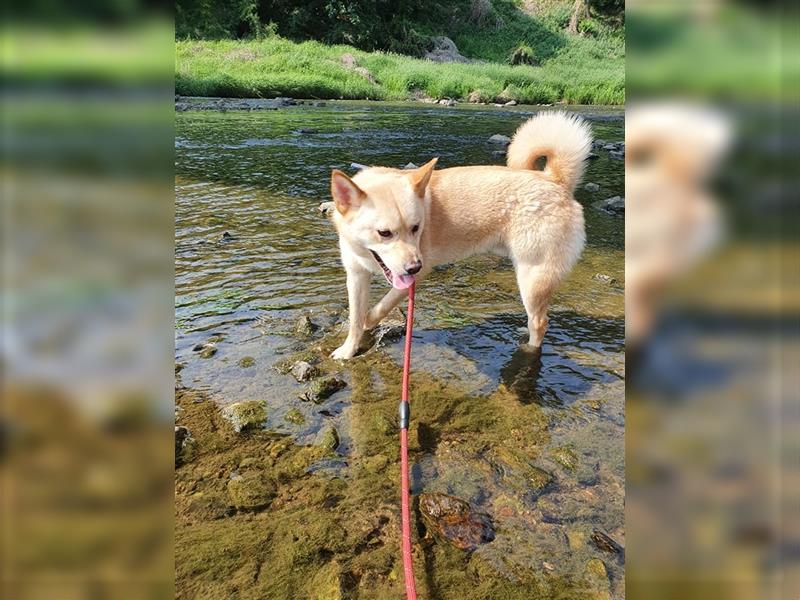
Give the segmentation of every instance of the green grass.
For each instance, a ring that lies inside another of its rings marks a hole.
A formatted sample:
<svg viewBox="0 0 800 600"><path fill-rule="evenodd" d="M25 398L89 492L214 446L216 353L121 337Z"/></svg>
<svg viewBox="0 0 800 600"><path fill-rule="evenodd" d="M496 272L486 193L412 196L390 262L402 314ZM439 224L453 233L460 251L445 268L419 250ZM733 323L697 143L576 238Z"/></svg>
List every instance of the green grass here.
<svg viewBox="0 0 800 600"><path fill-rule="evenodd" d="M329 46L313 41L297 43L275 36L261 40L176 41L176 94L197 96L250 97L288 96L298 98L399 100L422 94L435 98L467 99L473 91L484 101L512 99L522 103L552 103L562 101L585 104L624 104L624 53L622 40L597 44L589 39L577 37L556 45L539 66L510 66L496 63L444 64L383 52L364 52L349 46ZM367 68L375 79L375 84L343 65L340 57L346 53L354 55L359 66ZM498 45L497 53L505 53L505 49Z"/></svg>

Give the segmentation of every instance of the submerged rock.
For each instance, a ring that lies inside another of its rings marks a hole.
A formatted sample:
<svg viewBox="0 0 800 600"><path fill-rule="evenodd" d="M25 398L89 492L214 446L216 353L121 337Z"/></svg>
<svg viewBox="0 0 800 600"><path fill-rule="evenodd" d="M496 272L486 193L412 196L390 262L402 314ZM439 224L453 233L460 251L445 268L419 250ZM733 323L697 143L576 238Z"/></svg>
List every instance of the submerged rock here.
<svg viewBox="0 0 800 600"><path fill-rule="evenodd" d="M247 368L251 367L255 365L255 360L253 357L247 356L240 359L237 363L238 366L242 368Z"/></svg>
<svg viewBox="0 0 800 600"><path fill-rule="evenodd" d="M469 551L473 551L483 544L490 542L496 537L491 520L488 515L474 511L466 501L448 495L435 493L431 494L424 493L419 495L419 507L422 518L428 530L458 549Z"/></svg>
<svg viewBox="0 0 800 600"><path fill-rule="evenodd" d="M318 404L346 386L346 382L336 377L325 377L312 382L301 395L301 399Z"/></svg>
<svg viewBox="0 0 800 600"><path fill-rule="evenodd" d="M316 375L316 368L307 361L297 361L291 368L291 373L298 382L305 382L312 378Z"/></svg>
<svg viewBox="0 0 800 600"><path fill-rule="evenodd" d="M568 446L563 446L554 449L552 452L552 458L570 472L575 472L578 466L578 458L574 450Z"/></svg>
<svg viewBox="0 0 800 600"><path fill-rule="evenodd" d="M497 144L507 146L511 143L511 138L507 136L500 134L493 134L488 140L489 143Z"/></svg>
<svg viewBox="0 0 800 600"><path fill-rule="evenodd" d="M267 409L266 402L262 400L249 400L232 404L226 407L222 411L222 417L230 422L237 433L241 432L245 430L258 428L262 427L267 418Z"/></svg>
<svg viewBox="0 0 800 600"><path fill-rule="evenodd" d="M597 592L590 596L593 600L611 600L610 591L610 582L607 570L605 565L600 559L592 558L586 563L584 574L585 579L590 588L593 588Z"/></svg>
<svg viewBox="0 0 800 600"><path fill-rule="evenodd" d="M619 554L623 552L623 548L605 533L599 530L594 530L591 535L590 538L597 548L603 551L613 554Z"/></svg>
<svg viewBox="0 0 800 600"><path fill-rule="evenodd" d="M293 333L295 336L304 338L309 337L318 329L318 326L312 321L308 315L301 315L297 320L293 328Z"/></svg>
<svg viewBox="0 0 800 600"><path fill-rule="evenodd" d="M284 420L290 423L297 425L303 425L305 422L305 418L303 414L300 410L296 408L291 408L284 416Z"/></svg>
<svg viewBox="0 0 800 600"><path fill-rule="evenodd" d="M276 483L260 472L250 472L243 475L234 475L230 480L227 487L230 506L242 510L254 510L266 507L276 495Z"/></svg>
<svg viewBox="0 0 800 600"><path fill-rule="evenodd" d="M589 192L595 192L599 191L600 187L598 184L591 182L585 184L584 189Z"/></svg>
<svg viewBox="0 0 800 600"><path fill-rule="evenodd" d="M336 450L341 442L337 430L333 427L327 427L322 433L320 437L320 441L318 445L327 450L332 452Z"/></svg>
<svg viewBox="0 0 800 600"><path fill-rule="evenodd" d="M216 354L217 350L216 346L212 345L213 344L208 344L200 351L199 356L204 359L207 359L212 357Z"/></svg>

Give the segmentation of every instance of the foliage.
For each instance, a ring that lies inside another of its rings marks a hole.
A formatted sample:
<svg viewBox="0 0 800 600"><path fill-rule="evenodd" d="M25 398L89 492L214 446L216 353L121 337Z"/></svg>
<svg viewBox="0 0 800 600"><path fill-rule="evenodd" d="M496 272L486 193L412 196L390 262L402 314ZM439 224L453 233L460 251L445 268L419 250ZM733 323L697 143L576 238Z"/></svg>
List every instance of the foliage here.
<svg viewBox="0 0 800 600"><path fill-rule="evenodd" d="M176 51L176 92L183 95L238 97L276 97L399 100L422 94L435 98L478 99L483 101L516 100L522 103L553 103L561 101L591 104L619 104L624 102L624 57L610 58L590 52L592 46L583 44L571 49L537 67L482 63L436 63L391 53L378 52L368 53L349 46L331 46L312 41L297 43L275 36L260 40L178 41ZM367 69L377 82L372 82L342 62L342 54L353 54L358 65Z"/></svg>
<svg viewBox="0 0 800 600"><path fill-rule="evenodd" d="M533 49L528 44L520 44L514 49L509 58L508 62L512 65L532 65L536 64L535 54Z"/></svg>

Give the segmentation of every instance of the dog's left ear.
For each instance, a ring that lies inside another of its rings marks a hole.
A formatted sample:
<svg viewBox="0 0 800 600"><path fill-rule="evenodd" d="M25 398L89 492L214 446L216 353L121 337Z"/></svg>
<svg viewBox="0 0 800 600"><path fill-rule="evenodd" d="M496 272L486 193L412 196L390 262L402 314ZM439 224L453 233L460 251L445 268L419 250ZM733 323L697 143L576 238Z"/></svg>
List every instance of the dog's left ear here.
<svg viewBox="0 0 800 600"><path fill-rule="evenodd" d="M438 157L434 158L424 165L416 169L411 175L411 180L415 193L420 197L425 197L425 191L438 160Z"/></svg>

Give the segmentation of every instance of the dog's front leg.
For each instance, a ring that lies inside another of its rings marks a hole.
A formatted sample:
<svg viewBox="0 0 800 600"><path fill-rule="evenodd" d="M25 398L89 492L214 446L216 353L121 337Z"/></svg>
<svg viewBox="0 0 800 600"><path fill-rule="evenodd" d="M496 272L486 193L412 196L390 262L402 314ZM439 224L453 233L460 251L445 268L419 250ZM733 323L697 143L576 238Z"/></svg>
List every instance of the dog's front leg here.
<svg viewBox="0 0 800 600"><path fill-rule="evenodd" d="M392 288L369 312L366 317L364 325L365 330L369 330L377 326L400 301L407 296L409 290Z"/></svg>
<svg viewBox="0 0 800 600"><path fill-rule="evenodd" d="M376 326L398 305L400 301L407 297L408 293L408 289L399 290L394 287L368 312L364 326L366 330L370 330ZM416 282L418 283L424 279L430 272L432 268L424 267L416 276Z"/></svg>
<svg viewBox="0 0 800 600"><path fill-rule="evenodd" d="M349 304L349 328L347 337L344 343L330 355L335 359L348 359L353 357L357 350L363 334L365 321L368 307L370 272L356 267L347 271L347 284Z"/></svg>

